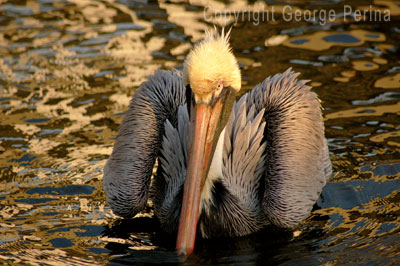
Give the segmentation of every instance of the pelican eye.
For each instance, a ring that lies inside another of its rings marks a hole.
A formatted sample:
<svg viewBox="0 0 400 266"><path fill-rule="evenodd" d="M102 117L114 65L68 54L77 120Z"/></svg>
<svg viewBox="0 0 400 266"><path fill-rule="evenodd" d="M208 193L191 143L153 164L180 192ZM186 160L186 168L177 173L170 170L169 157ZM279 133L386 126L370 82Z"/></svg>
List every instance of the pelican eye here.
<svg viewBox="0 0 400 266"><path fill-rule="evenodd" d="M219 97L219 96L221 93L224 87L223 81L219 81L217 85L216 89L214 93L214 97Z"/></svg>

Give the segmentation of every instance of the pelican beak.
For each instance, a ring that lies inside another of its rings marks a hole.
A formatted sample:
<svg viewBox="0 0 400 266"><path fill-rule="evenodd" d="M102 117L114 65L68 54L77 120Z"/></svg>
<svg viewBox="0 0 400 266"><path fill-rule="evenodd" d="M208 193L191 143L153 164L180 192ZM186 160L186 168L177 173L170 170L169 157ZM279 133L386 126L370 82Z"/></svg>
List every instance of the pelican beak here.
<svg viewBox="0 0 400 266"><path fill-rule="evenodd" d="M193 100L190 112L191 115L190 128L190 143L187 166L182 205L177 240L177 250L179 255L190 255L194 248L198 220L200 212L201 197L203 188L208 172L214 152L220 133L224 127L231 111L235 96L235 91L230 87L226 87L224 93L217 98L212 100L211 103L201 103L195 104Z"/></svg>

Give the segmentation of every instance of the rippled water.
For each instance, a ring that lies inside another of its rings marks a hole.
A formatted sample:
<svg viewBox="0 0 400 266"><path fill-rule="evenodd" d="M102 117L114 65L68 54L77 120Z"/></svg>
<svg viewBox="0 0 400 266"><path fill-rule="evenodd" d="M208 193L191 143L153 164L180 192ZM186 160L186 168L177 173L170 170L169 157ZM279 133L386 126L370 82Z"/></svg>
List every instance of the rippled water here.
<svg viewBox="0 0 400 266"><path fill-rule="evenodd" d="M112 149L115 135L133 92L156 69L181 69L184 58L193 43L202 38L204 28L213 24L233 26L231 43L241 65L244 90L251 88L267 76L291 68L302 73L301 78L308 79L322 100L328 141L335 174L325 188L317 206L293 237L292 232L275 232L272 228L245 238L198 241L195 253L186 263L193 264L269 263L342 265L347 264L399 264L400 260L400 58L400 1L292 1L290 8L304 14L309 10L334 10L336 15L332 20L287 20L286 2L254 2L236 1L232 3L193 1L189 4L176 0L155 2L122 0L12 1L2 0L0 6L0 258L3 263L69 265L156 263L179 263L174 251L174 238L160 232L150 206L134 220L121 220L114 216L106 203L102 185L102 169ZM371 16L390 9L390 21L371 21ZM243 11L237 21L232 17L216 16L220 10ZM261 21L254 15L261 11L272 16ZM358 19L356 11L370 10L366 17ZM344 4L351 4L352 14L344 14Z"/></svg>

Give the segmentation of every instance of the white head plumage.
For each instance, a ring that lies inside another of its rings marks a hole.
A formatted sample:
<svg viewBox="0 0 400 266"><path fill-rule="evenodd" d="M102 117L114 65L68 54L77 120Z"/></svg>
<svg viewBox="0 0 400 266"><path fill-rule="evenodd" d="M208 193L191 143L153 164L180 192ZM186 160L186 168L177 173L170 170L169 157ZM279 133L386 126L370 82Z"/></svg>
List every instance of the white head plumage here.
<svg viewBox="0 0 400 266"><path fill-rule="evenodd" d="M185 85L190 84L192 90L195 96L196 101L209 102L213 93L221 83L225 86L230 86L237 91L241 89L241 76L238 64L229 44L230 29L225 35L224 28L220 35L215 27L214 30L206 30L205 35L205 39L199 43L191 50L186 59L184 64L183 81Z"/></svg>

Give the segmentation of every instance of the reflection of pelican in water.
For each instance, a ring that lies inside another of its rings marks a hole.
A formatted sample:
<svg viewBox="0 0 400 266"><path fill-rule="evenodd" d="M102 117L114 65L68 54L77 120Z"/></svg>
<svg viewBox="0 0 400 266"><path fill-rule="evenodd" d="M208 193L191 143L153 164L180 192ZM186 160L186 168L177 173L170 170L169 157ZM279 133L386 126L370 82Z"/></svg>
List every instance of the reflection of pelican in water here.
<svg viewBox="0 0 400 266"><path fill-rule="evenodd" d="M190 52L185 62L183 78L177 72L159 71L140 87L134 95L120 129L111 155L105 167L103 184L107 199L114 213L123 217L132 217L144 207L147 200L153 166L157 157L159 163L152 190L155 213L165 231L178 232L177 247L179 253L189 254L193 250L197 228L203 237L226 236L242 236L256 231L269 223L285 228L294 227L307 216L331 173L331 166L321 113L321 107L317 97L305 83L296 79L298 74L288 70L284 73L269 77L235 102L235 94L241 88L241 77L237 62L229 45L229 34L208 32L205 39Z"/></svg>

